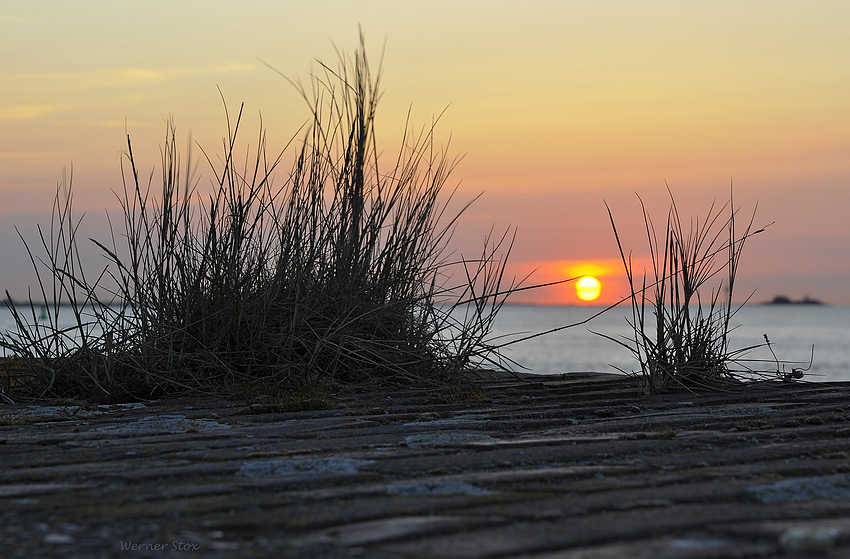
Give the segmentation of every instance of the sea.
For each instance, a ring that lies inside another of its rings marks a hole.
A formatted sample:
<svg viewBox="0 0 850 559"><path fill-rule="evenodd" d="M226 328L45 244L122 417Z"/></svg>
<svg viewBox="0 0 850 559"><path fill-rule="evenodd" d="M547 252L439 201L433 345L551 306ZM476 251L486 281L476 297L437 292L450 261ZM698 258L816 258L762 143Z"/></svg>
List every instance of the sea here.
<svg viewBox="0 0 850 559"><path fill-rule="evenodd" d="M498 347L502 366L513 370L545 374L558 374L568 372L595 372L628 373L639 371L640 366L631 351L611 339L619 340L633 347L634 332L630 325L631 307L625 305L606 310L602 307L584 306L546 306L506 304L498 312L488 342ZM730 322L729 349L754 348L741 355L741 366L768 376L789 373L794 369L802 369L806 381L850 381L850 306L793 304L783 305L749 304L739 309ZM15 327L11 314L5 307L0 307L0 329L6 332ZM64 323L73 315L60 312L60 326L71 326ZM765 334L770 341L770 348L765 343Z"/></svg>
<svg viewBox="0 0 850 559"><path fill-rule="evenodd" d="M630 350L610 339L620 340L633 348L634 332L629 323L632 316L631 306L621 306L605 311L603 307L512 305L505 304L498 312L490 340L495 345L501 345L500 352L514 370L546 374L556 374L568 372L639 372L640 366ZM795 304L750 304L741 307L730 322L729 349L734 350L755 347L740 356L742 371L753 370L769 377L778 373L789 373L794 369L803 369L806 381L850 381L850 306ZM771 343L769 348L765 342L765 334ZM549 333L518 341L545 332Z"/></svg>

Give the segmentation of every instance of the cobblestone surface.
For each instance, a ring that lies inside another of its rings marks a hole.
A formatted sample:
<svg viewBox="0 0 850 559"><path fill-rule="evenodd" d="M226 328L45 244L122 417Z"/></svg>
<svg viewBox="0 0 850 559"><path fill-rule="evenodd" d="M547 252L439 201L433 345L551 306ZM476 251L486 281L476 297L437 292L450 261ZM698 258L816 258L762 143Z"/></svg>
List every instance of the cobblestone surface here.
<svg viewBox="0 0 850 559"><path fill-rule="evenodd" d="M550 377L484 375L485 392L424 389L340 397L331 410L285 413L272 406L199 398L185 398L116 406L0 405L0 555L7 557L288 557L467 558L516 557L539 559L772 557L817 555L850 556L850 383L772 383L721 393L643 396L627 378L611 375L577 373Z"/></svg>

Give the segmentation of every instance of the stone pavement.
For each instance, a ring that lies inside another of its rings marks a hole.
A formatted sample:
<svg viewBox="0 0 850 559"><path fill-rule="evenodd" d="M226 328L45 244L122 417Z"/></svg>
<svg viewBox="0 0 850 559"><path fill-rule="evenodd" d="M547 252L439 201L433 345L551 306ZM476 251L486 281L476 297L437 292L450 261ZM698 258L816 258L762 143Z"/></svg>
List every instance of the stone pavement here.
<svg viewBox="0 0 850 559"><path fill-rule="evenodd" d="M631 380L618 375L576 373L558 376L483 374L481 389L426 389L337 396L334 409L290 413L269 401L239 402L198 397L106 406L67 403L0 405L0 557L301 557L602 559L607 558L694 558L850 555L850 383L762 383L731 392L643 396Z"/></svg>

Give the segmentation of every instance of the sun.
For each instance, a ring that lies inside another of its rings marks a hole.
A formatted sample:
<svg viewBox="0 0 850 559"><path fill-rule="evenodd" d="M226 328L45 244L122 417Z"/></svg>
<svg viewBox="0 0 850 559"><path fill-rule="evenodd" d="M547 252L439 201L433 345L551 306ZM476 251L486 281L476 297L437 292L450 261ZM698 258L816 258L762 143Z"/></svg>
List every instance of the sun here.
<svg viewBox="0 0 850 559"><path fill-rule="evenodd" d="M592 301L598 298L601 292L601 282L597 279L591 276L585 276L578 281L576 285L576 293L579 298L584 301Z"/></svg>

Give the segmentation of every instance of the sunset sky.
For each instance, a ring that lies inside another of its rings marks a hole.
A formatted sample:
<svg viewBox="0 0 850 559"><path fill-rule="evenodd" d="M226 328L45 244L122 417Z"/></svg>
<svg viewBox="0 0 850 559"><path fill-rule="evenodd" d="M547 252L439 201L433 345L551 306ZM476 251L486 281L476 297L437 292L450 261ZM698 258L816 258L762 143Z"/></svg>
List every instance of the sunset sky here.
<svg viewBox="0 0 850 559"><path fill-rule="evenodd" d="M670 203L664 181L671 187L683 216L704 216L713 199L723 205L734 182L735 205L748 217L757 203L756 226L776 222L746 245L737 288L741 299L755 289L757 302L781 294L850 305L850 32L850 3L843 1L593 1L489 1L315 0L310 2L193 0L130 2L35 0L4 4L0 16L0 288L25 297L30 265L13 226L31 239L37 222L46 223L61 170L73 163L76 208L91 229L104 231L104 209L118 208L111 190L121 188L120 162L127 130L144 169L157 167L167 117L173 116L179 134L215 153L226 130L219 87L232 112L244 101L249 117L244 142L253 141L261 112L271 151L281 148L310 115L294 88L257 59L306 82L317 58L336 66L337 51L354 52L362 25L371 62L377 66L386 40L377 131L379 144L393 154L410 107L414 124L425 125L447 108L438 126L438 140L464 156L448 186L459 185L455 206L484 192L468 211L454 238L459 251L472 256L490 229L518 228L509 271L520 277L537 268L531 283L590 273L602 281L600 304L626 294L622 268L604 202L610 206L624 242L641 264L647 255L638 193L660 227ZM577 303L574 284L517 296L516 302Z"/></svg>

